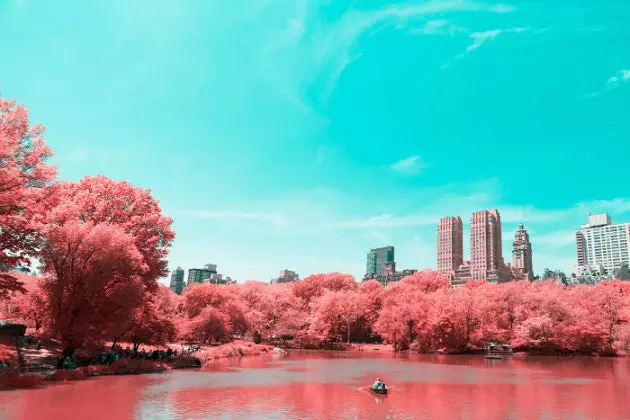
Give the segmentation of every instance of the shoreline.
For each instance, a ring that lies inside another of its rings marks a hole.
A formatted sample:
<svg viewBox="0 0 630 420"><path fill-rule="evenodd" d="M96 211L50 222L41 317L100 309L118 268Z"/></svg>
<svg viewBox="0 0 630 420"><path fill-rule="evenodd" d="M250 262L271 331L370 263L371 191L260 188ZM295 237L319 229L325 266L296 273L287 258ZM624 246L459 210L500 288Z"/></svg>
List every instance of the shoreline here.
<svg viewBox="0 0 630 420"><path fill-rule="evenodd" d="M247 341L237 340L217 346L201 346L199 350L179 356L167 362L160 362L144 359L120 359L109 365L92 365L80 366L74 369L55 369L45 372L19 372L17 368L0 371L0 391L8 390L37 388L43 382L50 383L85 380L93 377L135 375L157 373L163 373L170 370L189 369L201 369L207 364L218 360L277 353L283 355L277 349L284 352L293 350L304 351L377 354L404 355L451 356L482 356L486 353L483 349L457 353L419 353L408 350L394 351L392 345L386 344L359 344L355 343L347 344L333 348L309 348L286 345L257 344ZM557 353L543 352L515 352L502 354L502 358L537 356L569 358L573 357L602 358L626 358L628 355L603 355L572 352ZM169 345L165 348L174 348L181 346ZM146 348L155 348L153 345Z"/></svg>
<svg viewBox="0 0 630 420"><path fill-rule="evenodd" d="M382 354L430 355L441 356L482 356L486 354L486 349L474 349L466 351L449 353L445 352L432 352L424 353L407 350L394 351L392 344L370 344L350 343L349 347L345 344L335 348L320 348L298 347L287 345L277 347L287 350L308 350L328 352L334 351L341 352L358 352ZM536 352L514 351L510 353L498 353L502 356L522 357L529 356L554 357L564 357L562 358L575 357L604 358L627 358L629 354L604 354L562 351L555 352L547 351Z"/></svg>

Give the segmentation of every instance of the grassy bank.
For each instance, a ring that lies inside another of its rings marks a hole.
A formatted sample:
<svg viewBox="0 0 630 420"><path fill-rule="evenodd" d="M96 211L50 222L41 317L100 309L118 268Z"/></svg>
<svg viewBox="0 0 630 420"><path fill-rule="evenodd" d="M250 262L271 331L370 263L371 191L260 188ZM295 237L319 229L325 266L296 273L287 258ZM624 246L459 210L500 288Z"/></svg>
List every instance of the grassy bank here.
<svg viewBox="0 0 630 420"><path fill-rule="evenodd" d="M0 356L11 363L12 368L0 372L0 390L36 388L44 381L60 382L84 380L97 376L158 373L174 368L202 367L211 361L224 358L254 356L272 352L273 346L243 341L235 341L230 343L217 346L201 346L198 351L188 354L180 355L167 363L158 362L140 359L119 359L108 366L104 365L94 365L84 366L71 370L56 370L47 374L41 373L20 373L17 368L17 357L15 353L15 347L11 347L4 343L0 345ZM35 357L28 350L24 352L27 356L27 364L31 365L35 362L44 362L52 364L60 354L60 349L55 346L47 348L41 347ZM171 344L160 348L180 349L180 345ZM146 346L146 350L151 351L157 348Z"/></svg>

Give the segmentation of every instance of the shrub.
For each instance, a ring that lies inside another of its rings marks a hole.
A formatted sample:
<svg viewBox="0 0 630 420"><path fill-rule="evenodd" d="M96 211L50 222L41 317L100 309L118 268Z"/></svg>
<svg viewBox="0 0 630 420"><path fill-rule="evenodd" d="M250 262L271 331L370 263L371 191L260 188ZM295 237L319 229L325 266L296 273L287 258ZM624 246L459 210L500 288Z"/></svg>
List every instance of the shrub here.
<svg viewBox="0 0 630 420"><path fill-rule="evenodd" d="M65 381L86 380L86 375L82 367L77 369L69 370L57 370L53 375L53 380L58 381Z"/></svg>
<svg viewBox="0 0 630 420"><path fill-rule="evenodd" d="M20 374L17 370L11 370L9 371L3 371L0 375L0 389L28 389L37 387L45 378L43 375L35 373Z"/></svg>
<svg viewBox="0 0 630 420"><path fill-rule="evenodd" d="M119 359L111 364L110 368L113 374L123 374L146 373L150 373L161 372L167 369L164 366L153 361L138 359Z"/></svg>

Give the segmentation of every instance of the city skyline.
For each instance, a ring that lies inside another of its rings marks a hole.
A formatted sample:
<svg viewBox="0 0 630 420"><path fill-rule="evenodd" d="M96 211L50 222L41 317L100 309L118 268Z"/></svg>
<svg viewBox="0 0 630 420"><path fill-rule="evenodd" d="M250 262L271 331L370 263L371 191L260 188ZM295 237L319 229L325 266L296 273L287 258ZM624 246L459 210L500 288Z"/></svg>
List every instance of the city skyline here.
<svg viewBox="0 0 630 420"><path fill-rule="evenodd" d="M625 116L630 90L630 50L618 41L630 36L625 16L613 2L566 4L560 9L524 2L328 2L242 2L240 7L218 2L163 2L149 9L120 0L80 2L68 9L43 0L0 1L0 35L13 41L3 45L3 56L16 65L0 66L0 93L29 107L32 122L46 125L45 141L58 153L53 159L64 181L100 173L151 190L165 214L174 218L175 242L169 257L169 268L192 267L209 256L236 279L269 281L285 265L301 274L336 271L347 272L360 279L365 269L364 252L378 244L394 244L398 268L435 268L436 225L444 214L468 215L483 208L500 208L503 227L503 256L511 255L512 234L522 222L528 229L534 251L534 272L541 273L545 267L570 272L576 263L575 234L588 212L609 214L616 222L630 221L630 197L625 166L612 164L599 171L585 167L584 153L629 155L630 120ZM468 234L463 237L465 250L470 247Z"/></svg>

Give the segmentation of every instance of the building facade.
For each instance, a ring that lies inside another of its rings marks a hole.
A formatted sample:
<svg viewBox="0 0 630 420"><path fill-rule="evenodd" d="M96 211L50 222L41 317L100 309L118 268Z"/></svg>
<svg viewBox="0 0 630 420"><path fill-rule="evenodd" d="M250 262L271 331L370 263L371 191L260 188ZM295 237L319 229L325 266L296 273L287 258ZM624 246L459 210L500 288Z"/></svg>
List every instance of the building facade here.
<svg viewBox="0 0 630 420"><path fill-rule="evenodd" d="M373 249L367 254L366 271L366 277L371 276L385 275L385 268L387 263L391 263L395 262L394 247L392 246L385 247Z"/></svg>
<svg viewBox="0 0 630 420"><path fill-rule="evenodd" d="M299 275L294 271L286 269L280 271L280 274L278 278L275 278L271 280L272 285L273 284L286 283L294 282L298 280L299 280Z"/></svg>
<svg viewBox="0 0 630 420"><path fill-rule="evenodd" d="M170 290L177 294L181 294L185 286L184 278L185 272L182 267L178 266L175 270L172 271L170 284L169 286Z"/></svg>
<svg viewBox="0 0 630 420"><path fill-rule="evenodd" d="M576 246L578 266L586 266L598 271L604 270L603 274L612 274L625 264L630 264L630 223L613 224L609 214L598 214L594 215L589 215L588 223L582 226L580 230L576 233Z"/></svg>
<svg viewBox="0 0 630 420"><path fill-rule="evenodd" d="M437 271L452 281L456 276L456 272L460 266L464 263L463 252L463 225L461 217L447 217L440 219L437 236Z"/></svg>
<svg viewBox="0 0 630 420"><path fill-rule="evenodd" d="M385 286L390 283L398 281L405 277L413 274L419 271L415 269L405 269L401 271L391 271L391 267L395 268L395 264L388 264L388 267L384 274L380 275L374 274L370 275L366 274L362 281L362 282L373 280L378 281L381 285Z"/></svg>
<svg viewBox="0 0 630 420"><path fill-rule="evenodd" d="M207 264L202 268L197 268L189 269L187 282L187 286L193 283L205 283L214 276L218 275L217 274L217 264Z"/></svg>
<svg viewBox="0 0 630 420"><path fill-rule="evenodd" d="M500 271L504 264L502 253L501 220L498 210L482 210L473 213L471 218L470 233L470 256L471 278L474 280L486 280L492 282L500 282Z"/></svg>
<svg viewBox="0 0 630 420"><path fill-rule="evenodd" d="M533 280L534 276L533 271L532 248L528 233L523 224L520 224L515 234L514 238L512 256L512 267L517 270L521 271L525 278Z"/></svg>
<svg viewBox="0 0 630 420"><path fill-rule="evenodd" d="M502 251L502 229L499 211L495 209L477 211L472 214L470 228L470 261L464 260L463 251L463 229L460 217L450 217L442 218L438 226L437 258L438 262L438 272L450 279L454 288L473 280L485 280L489 282L500 283L516 280L533 280L532 248L528 233L522 224L516 229L512 255L512 265L504 262Z"/></svg>

